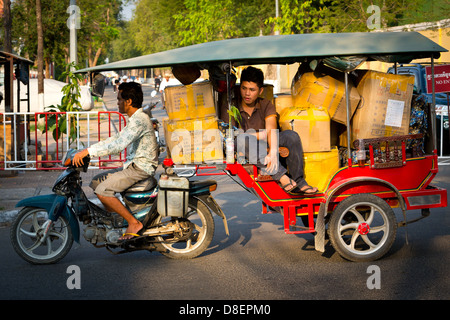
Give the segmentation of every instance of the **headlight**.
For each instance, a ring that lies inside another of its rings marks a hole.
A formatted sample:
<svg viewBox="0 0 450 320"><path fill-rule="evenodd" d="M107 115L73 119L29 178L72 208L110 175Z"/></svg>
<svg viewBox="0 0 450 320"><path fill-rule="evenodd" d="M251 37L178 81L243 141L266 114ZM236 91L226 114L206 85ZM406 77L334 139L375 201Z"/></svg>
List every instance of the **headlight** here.
<svg viewBox="0 0 450 320"><path fill-rule="evenodd" d="M63 157L62 161L62 165L65 167L67 167L71 165L72 163L73 157L78 151L74 149L69 149L65 154Z"/></svg>
<svg viewBox="0 0 450 320"><path fill-rule="evenodd" d="M62 165L65 167L69 166L71 161L72 160L68 157L69 153L70 152L66 152L63 157L62 160Z"/></svg>

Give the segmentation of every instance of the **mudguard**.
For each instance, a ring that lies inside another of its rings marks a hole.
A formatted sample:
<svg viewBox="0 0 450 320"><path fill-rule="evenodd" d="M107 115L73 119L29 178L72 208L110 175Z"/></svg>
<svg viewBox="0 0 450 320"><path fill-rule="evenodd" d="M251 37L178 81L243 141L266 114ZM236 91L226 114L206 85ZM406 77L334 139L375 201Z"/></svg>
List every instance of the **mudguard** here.
<svg viewBox="0 0 450 320"><path fill-rule="evenodd" d="M69 223L75 241L79 243L80 230L78 221L75 216L67 205L67 198L56 194L50 194L44 195L36 196L24 199L20 201L16 204L16 207L35 207L45 209L48 213L50 220L55 221L61 216L65 217Z"/></svg>
<svg viewBox="0 0 450 320"><path fill-rule="evenodd" d="M224 213L213 197L209 194L205 194L201 195L197 195L193 197L201 201L212 211L224 220L223 221L224 225L226 234L229 235L228 225L227 223L227 219Z"/></svg>

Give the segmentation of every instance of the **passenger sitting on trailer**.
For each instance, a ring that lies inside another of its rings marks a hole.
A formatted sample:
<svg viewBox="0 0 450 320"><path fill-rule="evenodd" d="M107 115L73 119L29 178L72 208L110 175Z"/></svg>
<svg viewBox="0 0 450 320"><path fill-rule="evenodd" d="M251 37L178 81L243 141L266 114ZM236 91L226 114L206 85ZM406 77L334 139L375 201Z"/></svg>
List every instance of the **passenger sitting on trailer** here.
<svg viewBox="0 0 450 320"><path fill-rule="evenodd" d="M278 132L278 146L273 130L277 130L277 115L275 107L269 100L259 98L263 91L264 75L262 70L252 67L248 67L242 71L240 82L240 88L238 96L235 102L241 116L239 120L240 127L245 133L239 134L236 139L236 150L238 155L238 159L243 156L252 163L259 166L266 165L262 169L263 172L271 175L274 180L278 181L283 189L290 194L312 194L318 191L316 187L309 186L304 177L303 149L299 135L294 131L290 130L286 130ZM278 153L279 147L285 147L289 149L289 153L286 159L286 164L289 171L279 163ZM228 122L229 117L227 111L228 107L221 108L221 117L223 121ZM252 154L257 155L257 163L250 160ZM263 147L252 150L249 148L254 148L259 145L258 141L263 142ZM236 125L236 121L232 120L233 124Z"/></svg>

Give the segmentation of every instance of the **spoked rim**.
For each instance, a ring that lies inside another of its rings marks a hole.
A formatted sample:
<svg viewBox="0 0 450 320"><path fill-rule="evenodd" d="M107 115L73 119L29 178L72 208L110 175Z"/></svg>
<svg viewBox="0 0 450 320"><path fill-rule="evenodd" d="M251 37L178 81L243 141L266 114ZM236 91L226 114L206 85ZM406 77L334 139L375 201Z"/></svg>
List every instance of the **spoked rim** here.
<svg viewBox="0 0 450 320"><path fill-rule="evenodd" d="M390 224L388 216L380 207L373 203L369 202L358 202L349 207L341 215L339 219L338 228L337 232L339 236L339 241L343 247L351 253L358 255L369 255L379 250L386 242L389 236Z"/></svg>
<svg viewBox="0 0 450 320"><path fill-rule="evenodd" d="M162 245L172 252L177 253L182 253L184 254L193 251L201 245L205 239L207 234L207 225L206 220L203 214L199 214L196 208L189 207L189 210L184 220L189 220L191 228L189 237L186 239L171 243L171 237L159 237ZM161 220L162 223L166 219L172 219L169 217Z"/></svg>
<svg viewBox="0 0 450 320"><path fill-rule="evenodd" d="M37 208L32 210L31 210L23 216L17 224L16 233L16 238L18 247L24 254L32 259L40 261L52 259L58 256L66 247L70 239L69 230L70 228L66 220L60 217L57 221L51 223L48 217L48 213L42 209ZM46 228L48 228L50 224L51 224L48 236L44 240L43 236Z"/></svg>

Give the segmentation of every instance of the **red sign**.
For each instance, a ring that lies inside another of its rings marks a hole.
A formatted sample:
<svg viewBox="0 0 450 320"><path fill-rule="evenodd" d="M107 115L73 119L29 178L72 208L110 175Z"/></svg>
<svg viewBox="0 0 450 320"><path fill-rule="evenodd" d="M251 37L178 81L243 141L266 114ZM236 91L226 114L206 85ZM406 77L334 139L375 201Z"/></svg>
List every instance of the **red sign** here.
<svg viewBox="0 0 450 320"><path fill-rule="evenodd" d="M438 93L446 92L450 92L450 65L435 65L434 70L435 92ZM428 94L432 93L432 83L431 79L432 77L431 70L431 66L427 66L426 69L427 91Z"/></svg>

